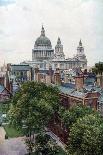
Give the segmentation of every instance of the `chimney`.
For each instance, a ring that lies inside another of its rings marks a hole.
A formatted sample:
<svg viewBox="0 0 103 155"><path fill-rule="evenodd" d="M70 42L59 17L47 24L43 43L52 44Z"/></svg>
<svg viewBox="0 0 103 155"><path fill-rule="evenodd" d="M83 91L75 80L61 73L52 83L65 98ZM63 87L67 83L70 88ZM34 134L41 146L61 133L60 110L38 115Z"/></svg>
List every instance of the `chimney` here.
<svg viewBox="0 0 103 155"><path fill-rule="evenodd" d="M64 79L64 83L68 83L69 82L68 77L67 73L66 75L65 73Z"/></svg>
<svg viewBox="0 0 103 155"><path fill-rule="evenodd" d="M39 80L38 76L39 72L39 68L37 67L36 66L35 71L34 75L35 73L34 78L35 76L34 80L38 82L38 78Z"/></svg>
<svg viewBox="0 0 103 155"><path fill-rule="evenodd" d="M77 75L75 78L75 83L77 91L78 90L82 89L84 84L84 76L82 75Z"/></svg>
<svg viewBox="0 0 103 155"><path fill-rule="evenodd" d="M46 82L47 84L51 84L51 80L50 75L46 74Z"/></svg>
<svg viewBox="0 0 103 155"><path fill-rule="evenodd" d="M8 74L8 72L6 72L6 76L5 81L6 79L5 83L5 87L12 93L13 90L12 85L12 81L10 81Z"/></svg>
<svg viewBox="0 0 103 155"><path fill-rule="evenodd" d="M11 71L11 64L9 62L7 65L7 71Z"/></svg>
<svg viewBox="0 0 103 155"><path fill-rule="evenodd" d="M59 68L56 68L56 70L54 76L54 83L58 85L61 85L61 77Z"/></svg>
<svg viewBox="0 0 103 155"><path fill-rule="evenodd" d="M52 82L53 73L52 66L49 64L47 67L47 73L45 79L47 84L51 84Z"/></svg>

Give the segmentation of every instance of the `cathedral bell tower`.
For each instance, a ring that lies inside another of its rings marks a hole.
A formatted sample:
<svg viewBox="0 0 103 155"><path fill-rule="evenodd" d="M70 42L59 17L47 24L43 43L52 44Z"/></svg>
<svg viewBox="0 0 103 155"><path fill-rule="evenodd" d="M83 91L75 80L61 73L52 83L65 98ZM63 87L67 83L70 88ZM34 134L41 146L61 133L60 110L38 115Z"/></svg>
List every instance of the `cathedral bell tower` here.
<svg viewBox="0 0 103 155"><path fill-rule="evenodd" d="M76 58L81 61L81 67L83 68L87 68L87 61L86 56L84 52L84 47L83 47L81 39L80 38L79 45L77 48L77 53Z"/></svg>
<svg viewBox="0 0 103 155"><path fill-rule="evenodd" d="M82 44L82 43L81 39L79 42L79 46L77 48L77 55L76 55L79 60L86 60L86 57L84 52L84 48Z"/></svg>
<svg viewBox="0 0 103 155"><path fill-rule="evenodd" d="M84 55L84 47L82 46L82 42L80 38L79 45L77 48L77 55L79 56L80 55Z"/></svg>
<svg viewBox="0 0 103 155"><path fill-rule="evenodd" d="M58 36L57 45L55 47L55 58L58 59L65 59L65 56L63 50L63 44L62 46L61 41L59 37Z"/></svg>

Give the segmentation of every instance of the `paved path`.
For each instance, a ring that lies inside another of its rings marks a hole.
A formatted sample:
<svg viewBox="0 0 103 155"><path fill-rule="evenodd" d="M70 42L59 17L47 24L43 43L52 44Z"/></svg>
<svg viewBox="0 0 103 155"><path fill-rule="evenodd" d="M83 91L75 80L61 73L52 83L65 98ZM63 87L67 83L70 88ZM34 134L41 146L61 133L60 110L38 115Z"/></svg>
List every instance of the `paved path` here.
<svg viewBox="0 0 103 155"><path fill-rule="evenodd" d="M0 127L0 144L4 142L5 138L5 135L6 133L3 127Z"/></svg>
<svg viewBox="0 0 103 155"><path fill-rule="evenodd" d="M61 141L59 137L55 135L52 131L49 131L45 133L47 134L51 137L53 138L51 139L54 139L58 145L59 146L64 150L65 150L65 144Z"/></svg>
<svg viewBox="0 0 103 155"><path fill-rule="evenodd" d="M23 138L19 138L21 137L17 138L14 138L6 140L1 144L0 145L0 155L25 155L26 153L26 148L24 143Z"/></svg>

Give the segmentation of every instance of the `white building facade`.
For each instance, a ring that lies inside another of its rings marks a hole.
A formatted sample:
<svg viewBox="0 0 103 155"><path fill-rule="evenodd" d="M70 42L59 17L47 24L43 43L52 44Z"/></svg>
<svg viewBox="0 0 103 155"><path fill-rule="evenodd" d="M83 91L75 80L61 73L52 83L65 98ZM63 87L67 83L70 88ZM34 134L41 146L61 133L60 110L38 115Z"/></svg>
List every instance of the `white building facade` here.
<svg viewBox="0 0 103 155"><path fill-rule="evenodd" d="M52 45L50 39L47 38L45 34L45 30L43 26L42 25L41 33L40 37L37 38L35 42L34 47L32 50L32 61L24 62L29 64L33 67L37 67L37 66L41 69L45 69L49 67L50 65L55 70L57 68L59 68L61 70L67 70L76 68L81 67L82 69L86 69L87 67L87 61L86 56L84 52L84 47L82 45L81 39L77 48L77 55L72 58L70 58L66 59L63 50L63 44L62 46L60 38L58 38L57 43L55 47L55 52L54 49L53 50Z"/></svg>

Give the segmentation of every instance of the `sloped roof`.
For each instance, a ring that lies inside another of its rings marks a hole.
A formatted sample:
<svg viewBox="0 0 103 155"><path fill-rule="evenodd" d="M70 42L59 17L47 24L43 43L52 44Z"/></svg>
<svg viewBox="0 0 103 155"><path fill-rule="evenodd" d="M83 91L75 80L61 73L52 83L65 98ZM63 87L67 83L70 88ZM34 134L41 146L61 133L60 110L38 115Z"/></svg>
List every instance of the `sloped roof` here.
<svg viewBox="0 0 103 155"><path fill-rule="evenodd" d="M3 85L0 85L0 93L2 93L5 88Z"/></svg>
<svg viewBox="0 0 103 155"><path fill-rule="evenodd" d="M20 64L18 65L11 65L11 69L14 71L27 71L31 69L31 67L29 65L25 64Z"/></svg>
<svg viewBox="0 0 103 155"><path fill-rule="evenodd" d="M68 88L75 89L75 84L71 83L65 83L63 84L62 85L62 86Z"/></svg>
<svg viewBox="0 0 103 155"><path fill-rule="evenodd" d="M12 94L7 88L0 84L0 94L4 94L2 93L6 94L2 91L6 90L9 94L13 95Z"/></svg>
<svg viewBox="0 0 103 155"><path fill-rule="evenodd" d="M59 87L60 92L66 94L70 95L71 93L74 89L72 89L67 87L59 86L58 89Z"/></svg>

